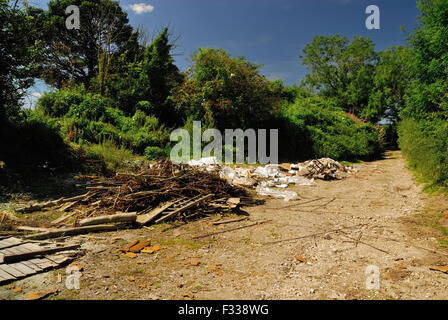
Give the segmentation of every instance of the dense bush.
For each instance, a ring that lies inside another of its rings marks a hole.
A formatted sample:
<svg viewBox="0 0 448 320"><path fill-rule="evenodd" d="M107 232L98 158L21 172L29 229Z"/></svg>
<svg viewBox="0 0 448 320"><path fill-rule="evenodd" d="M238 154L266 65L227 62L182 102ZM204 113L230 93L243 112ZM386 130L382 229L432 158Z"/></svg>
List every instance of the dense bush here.
<svg viewBox="0 0 448 320"><path fill-rule="evenodd" d="M277 112L282 100L281 93L278 88L278 82L275 87L268 79L260 74L258 66L250 62L244 57L233 58L224 49L200 48L197 54L193 55L192 59L193 65L184 83L179 87L174 96L178 111L184 122L189 118L202 121L204 127L212 127L220 129L257 128Z"/></svg>
<svg viewBox="0 0 448 320"><path fill-rule="evenodd" d="M156 160L165 158L168 156L167 151L161 148L157 147L150 147L152 146L145 148L144 156L149 160Z"/></svg>
<svg viewBox="0 0 448 320"><path fill-rule="evenodd" d="M421 14L419 18L419 26L409 38L412 57L408 62L408 67L412 80L406 92L406 105L401 114L404 119L399 128L399 144L409 161L409 165L422 175L426 181L443 186L448 186L448 75L447 71L448 65L448 6L446 0L425 0L418 3Z"/></svg>
<svg viewBox="0 0 448 320"><path fill-rule="evenodd" d="M0 140L0 159L6 163L7 167L13 167L27 165L33 166L37 165L52 168L61 166L72 167L76 166L74 162L75 158L70 147L65 144L57 129L49 122L37 120L30 117L14 123L7 122L0 125L0 135L9 138Z"/></svg>
<svg viewBox="0 0 448 320"><path fill-rule="evenodd" d="M328 157L340 160L372 159L381 155L383 147L382 132L370 123L365 123L350 116L340 109L329 106L324 106L327 102L323 99L315 97L303 97L298 99L295 103L285 106L283 112L283 120L281 124L280 135L280 149L288 153L282 156L288 156L293 159L304 159L318 157Z"/></svg>
<svg viewBox="0 0 448 320"><path fill-rule="evenodd" d="M112 99L103 97L97 94L86 93L81 89L68 89L44 94L38 102L34 117L46 122L50 122L59 129L63 137L69 142L84 144L102 144L105 140L113 142L119 148L123 147L142 155L148 146L161 147L165 146L168 141L169 136L167 131L156 117L145 114L142 110L137 110L133 117L126 116L124 111L117 109Z"/></svg>
<svg viewBox="0 0 448 320"><path fill-rule="evenodd" d="M399 146L408 157L410 166L423 177L425 181L443 186L448 186L448 122L440 119L428 120L417 120L408 118L402 121L399 126Z"/></svg>

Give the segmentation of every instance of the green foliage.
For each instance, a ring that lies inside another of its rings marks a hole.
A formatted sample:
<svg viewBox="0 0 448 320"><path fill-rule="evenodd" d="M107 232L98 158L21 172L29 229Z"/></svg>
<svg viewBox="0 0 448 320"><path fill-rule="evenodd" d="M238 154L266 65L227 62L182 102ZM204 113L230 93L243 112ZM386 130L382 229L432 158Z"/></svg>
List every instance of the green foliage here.
<svg viewBox="0 0 448 320"><path fill-rule="evenodd" d="M167 150L157 147L152 147L150 146L146 148L144 154L145 158L149 160L157 160L165 158L170 155L167 152Z"/></svg>
<svg viewBox="0 0 448 320"><path fill-rule="evenodd" d="M370 90L373 85L373 78L378 57L374 50L374 44L370 39L359 36L355 36L351 42L345 37L339 35L329 36L318 36L314 37L313 42L306 45L304 50L303 64L307 66L311 71L306 77L305 84L309 87L318 91L322 96L333 99L336 105L343 107L346 111L359 116L367 106L369 101L369 94Z"/></svg>
<svg viewBox="0 0 448 320"><path fill-rule="evenodd" d="M144 51L142 59L140 60L123 61L122 71L108 80L106 91L108 95L116 100L120 109L124 111L127 115L131 115L137 110L141 110L148 114L152 114L168 125L175 125L180 123L176 121L175 107L170 97L173 91L181 82L183 78L178 69L174 64L174 60L171 54L173 44L169 44L169 37L168 30L166 27Z"/></svg>
<svg viewBox="0 0 448 320"><path fill-rule="evenodd" d="M410 166L428 182L440 186L448 186L448 80L447 76L448 64L448 3L444 0L428 0L418 2L421 14L419 18L420 26L409 37L412 55L407 64L411 77L411 82L406 92L406 106L401 114L404 119L399 127L399 145L408 158Z"/></svg>
<svg viewBox="0 0 448 320"><path fill-rule="evenodd" d="M26 165L31 166L44 166L47 168L53 168L62 166L66 168L76 168L75 162L76 158L72 151L64 142L59 133L57 128L50 122L44 121L30 117L14 123L9 122L0 127L0 135L9 139L0 139L0 158L5 162L7 167L17 167Z"/></svg>
<svg viewBox="0 0 448 320"><path fill-rule="evenodd" d="M116 171L116 170L125 168L126 166L125 162L128 160L133 158L134 156L132 152L122 147L121 148L117 147L113 141L108 140L104 140L101 144L93 144L83 148L86 155L86 160L97 160L104 161L107 170Z"/></svg>
<svg viewBox="0 0 448 320"><path fill-rule="evenodd" d="M381 155L382 149L382 134L377 128L370 124L350 116L340 109L329 106L324 106L330 104L324 99L312 96L300 98L293 104L286 106L283 112L283 126L280 132L280 150L286 153L282 156L291 158L291 155L305 159L317 157L328 157L340 160L365 160L372 159Z"/></svg>
<svg viewBox="0 0 448 320"><path fill-rule="evenodd" d="M198 52L191 57L193 65L186 80L178 89L174 98L184 122L190 117L195 120L202 120L204 127L214 127L219 129L232 128L257 128L270 119L277 110L282 100L279 93L266 78L259 73L258 66L249 62L245 57L232 58L224 49L200 48Z"/></svg>
<svg viewBox="0 0 448 320"><path fill-rule="evenodd" d="M39 23L39 36L44 54L40 55L39 63L41 67L39 77L49 84L58 88L68 83L81 83L89 87L92 80L99 76L94 84L95 89L102 93L102 86L116 60L120 55L130 51L138 53L134 39L133 29L129 24L126 12L122 10L118 1L106 0L93 1L87 0L50 0L48 4L48 10L34 9L33 14L35 18ZM67 29L65 24L67 16L64 10L71 5L79 6L80 13L80 29Z"/></svg>
<svg viewBox="0 0 448 320"><path fill-rule="evenodd" d="M419 18L420 26L409 38L412 50L412 59L409 60L409 69L413 80L407 93L406 100L407 104L402 116L409 117L422 118L438 116L448 119L448 76L447 72L448 68L448 3L444 0L428 0L426 1L419 1L419 7L422 15Z"/></svg>
<svg viewBox="0 0 448 320"><path fill-rule="evenodd" d="M407 64L411 57L411 53L409 47L396 46L388 49L379 53L379 61L375 69L375 74L373 78L373 86L370 92L368 105L361 113L361 117L373 122L386 119L393 123L395 123L400 120L399 114L405 105L405 92L410 82L410 78Z"/></svg>
<svg viewBox="0 0 448 320"><path fill-rule="evenodd" d="M4 125L4 121L16 121L18 117L23 91L32 85L34 81L33 77L36 65L33 62L38 53L34 45L34 29L35 25L33 19L26 13L9 5L9 1L4 0L0 0L0 46L1 50L0 59L0 126ZM4 139L3 135L0 139Z"/></svg>
<svg viewBox="0 0 448 320"><path fill-rule="evenodd" d="M142 155L148 146L164 146L168 140L168 134L165 128L156 117L147 115L138 109L132 117L126 116L124 112L116 107L113 99L103 97L97 94L87 93L82 87L78 89L65 89L43 94L37 103L37 107L34 113L35 117L51 122L60 129L61 133L68 142L74 142L87 145L92 144L100 144L106 140L112 142L119 148L126 148Z"/></svg>
<svg viewBox="0 0 448 320"><path fill-rule="evenodd" d="M407 156L409 161L409 165L427 182L446 187L448 186L448 123L444 120L439 119L433 120L417 120L409 118L402 121L399 126L399 146Z"/></svg>

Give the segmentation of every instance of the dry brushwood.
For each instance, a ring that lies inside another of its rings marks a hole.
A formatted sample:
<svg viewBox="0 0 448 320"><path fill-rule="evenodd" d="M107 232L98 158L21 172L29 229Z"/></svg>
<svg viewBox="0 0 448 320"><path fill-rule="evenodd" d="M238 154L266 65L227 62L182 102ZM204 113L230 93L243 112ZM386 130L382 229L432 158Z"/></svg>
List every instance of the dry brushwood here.
<svg viewBox="0 0 448 320"><path fill-rule="evenodd" d="M137 173L119 173L113 178L92 179L86 187L88 191L85 195L68 199L61 199L41 204L35 204L23 209L28 212L35 208L47 208L53 205L76 201L70 205L70 211L77 212L66 216L60 220L72 219L79 220L96 217L114 215L118 212L124 213L135 212L139 215L150 216L143 219L136 218L138 223L141 219L145 222L153 220L157 222L179 218L186 219L213 212L222 212L232 210L226 202L231 197L241 198L241 205L251 205L256 203L244 188L230 185L227 181L219 177L218 172L212 172L199 168L183 165L174 164L168 160L163 160ZM167 203L173 203L172 207L166 210L165 214L160 218L153 214L155 209Z"/></svg>

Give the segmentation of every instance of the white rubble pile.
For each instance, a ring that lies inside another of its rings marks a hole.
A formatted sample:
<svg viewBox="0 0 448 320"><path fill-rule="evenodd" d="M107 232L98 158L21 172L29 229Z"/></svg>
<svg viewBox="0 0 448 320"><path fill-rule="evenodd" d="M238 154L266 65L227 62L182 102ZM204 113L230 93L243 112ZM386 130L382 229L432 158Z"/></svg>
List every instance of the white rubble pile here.
<svg viewBox="0 0 448 320"><path fill-rule="evenodd" d="M226 179L231 185L250 186L256 186L256 190L259 195L268 196L272 196L278 198L284 198L285 201L300 199L295 191L284 190L290 185L303 186L316 186L315 178L327 180L334 179L342 179L350 173L358 171L350 167L347 167L332 159L328 158L317 159L295 164L283 163L285 164L271 164L263 166L251 167L237 167L233 168L229 166L219 164L216 157L208 157L197 160L192 160L188 162L189 165L194 166L204 167L207 171L218 170L221 178Z"/></svg>

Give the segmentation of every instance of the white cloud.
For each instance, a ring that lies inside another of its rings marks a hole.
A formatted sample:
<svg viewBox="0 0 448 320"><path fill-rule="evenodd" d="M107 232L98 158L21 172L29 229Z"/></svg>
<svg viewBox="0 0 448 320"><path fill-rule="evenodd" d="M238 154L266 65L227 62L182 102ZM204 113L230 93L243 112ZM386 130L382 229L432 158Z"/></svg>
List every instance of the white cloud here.
<svg viewBox="0 0 448 320"><path fill-rule="evenodd" d="M148 4L142 3L136 3L138 4L133 4L129 5L129 7L134 13L138 15L146 13L151 12L154 10L154 6Z"/></svg>
<svg viewBox="0 0 448 320"><path fill-rule="evenodd" d="M32 92L30 95L34 97L39 98L41 97L41 94L38 92Z"/></svg>

